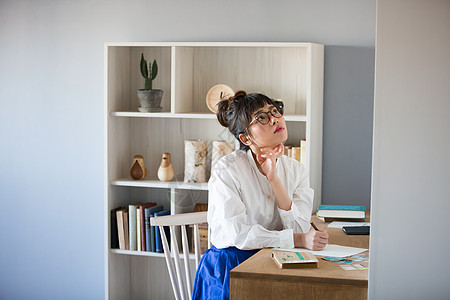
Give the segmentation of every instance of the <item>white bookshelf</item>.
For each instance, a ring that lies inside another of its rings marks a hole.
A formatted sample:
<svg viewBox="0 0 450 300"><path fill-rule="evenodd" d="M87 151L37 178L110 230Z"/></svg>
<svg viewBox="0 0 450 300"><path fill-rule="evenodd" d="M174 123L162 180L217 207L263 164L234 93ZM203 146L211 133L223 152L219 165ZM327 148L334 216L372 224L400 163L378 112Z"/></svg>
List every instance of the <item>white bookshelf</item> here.
<svg viewBox="0 0 450 300"><path fill-rule="evenodd" d="M311 185L315 191L314 207L319 206L321 197L323 73L324 45L305 43L105 43L105 175L105 294L107 299L174 299L163 255L157 253L110 249L110 211L117 207L140 202L156 202L175 214L192 211L196 203L208 203L207 183L184 183L184 139L199 139L208 141L207 174L209 179L212 140L234 141L234 137L224 128L219 125L214 114L209 111L205 102L206 93L214 84L223 83L229 85L236 91L258 92L285 101L285 115L289 135L287 144L299 145L301 139L307 138L306 165L310 173ZM159 71L153 86L163 90L162 111L158 113L139 113L136 90L143 87L143 80L139 71L139 60L142 52L148 61L157 59ZM170 152L176 177L170 182L159 182L156 175L163 152ZM131 179L129 173L133 156L138 154L143 155L148 172L147 179L138 181Z"/></svg>

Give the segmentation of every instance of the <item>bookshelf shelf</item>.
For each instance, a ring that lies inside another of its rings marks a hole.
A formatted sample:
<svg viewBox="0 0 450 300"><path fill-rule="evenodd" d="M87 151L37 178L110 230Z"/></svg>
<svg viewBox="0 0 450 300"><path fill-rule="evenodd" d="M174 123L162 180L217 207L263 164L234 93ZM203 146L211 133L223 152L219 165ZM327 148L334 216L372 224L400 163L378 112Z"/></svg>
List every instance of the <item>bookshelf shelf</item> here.
<svg viewBox="0 0 450 300"><path fill-rule="evenodd" d="M323 87L324 45L309 43L277 43L165 42L105 42L105 166L105 231L105 299L169 299L173 297L162 253L111 249L111 210L120 207L126 207L132 204L154 202L175 214L192 212L196 204L208 202L208 183L184 183L184 141L195 139L207 141L206 176L210 177L211 163L211 142L218 140L235 141L234 137L217 122L215 114L210 111L206 104L206 94L212 86L220 83L227 84L236 91L243 90L249 93L258 92L273 98L283 100L289 135L286 144L299 146L301 139L306 139L305 166L309 172L311 187L315 190L314 209L320 204L321 194ZM164 91L161 103L161 112L153 113L139 112L136 91L143 88L144 80L140 74L139 65L141 53L150 61L157 60L159 73L153 83L153 87ZM164 152L170 152L175 175L174 181L160 182L156 176ZM129 174L133 155L143 155L148 174L145 180L132 180Z"/></svg>
<svg viewBox="0 0 450 300"><path fill-rule="evenodd" d="M151 118L164 118L185 119L205 119L216 120L216 115L211 113L148 113L125 111L118 111L114 112L111 112L111 116L120 117L128 117ZM290 121L307 122L307 115L284 115L286 121Z"/></svg>
<svg viewBox="0 0 450 300"><path fill-rule="evenodd" d="M110 249L110 253L114 254L127 255L141 256L150 257L159 257L164 259L165 258L164 253L149 252L143 251L134 251L126 250L114 249ZM189 259L195 260L195 255L191 253L189 255ZM179 253L181 259L184 259L184 255L183 253ZM172 256L173 258L173 253Z"/></svg>
<svg viewBox="0 0 450 300"><path fill-rule="evenodd" d="M122 117L132 117L155 118L167 118L188 119L216 119L215 115L211 113L151 113L135 112L123 111L119 111L117 112L111 112L112 117L113 116Z"/></svg>
<svg viewBox="0 0 450 300"><path fill-rule="evenodd" d="M157 180L141 180L121 179L111 180L111 185L117 186L138 187L161 188L169 188L189 190L208 190L208 183L193 183L189 182L177 181L164 182Z"/></svg>

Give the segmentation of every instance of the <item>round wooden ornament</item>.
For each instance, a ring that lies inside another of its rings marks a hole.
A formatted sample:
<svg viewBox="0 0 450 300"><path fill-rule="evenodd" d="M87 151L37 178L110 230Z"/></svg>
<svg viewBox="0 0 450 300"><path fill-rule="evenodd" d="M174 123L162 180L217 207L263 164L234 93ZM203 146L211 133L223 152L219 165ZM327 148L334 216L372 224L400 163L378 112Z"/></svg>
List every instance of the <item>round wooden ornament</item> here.
<svg viewBox="0 0 450 300"><path fill-rule="evenodd" d="M217 106L220 101L224 99L227 99L231 97L235 94L232 88L227 85L223 84L218 84L214 86L208 91L208 92L206 96L206 101L207 107L214 113L218 112L217 111Z"/></svg>
<svg viewBox="0 0 450 300"><path fill-rule="evenodd" d="M144 159L142 155L135 155L133 158L133 162L130 171L130 175L133 179L137 180L141 180L145 178L147 174L147 170L144 163Z"/></svg>

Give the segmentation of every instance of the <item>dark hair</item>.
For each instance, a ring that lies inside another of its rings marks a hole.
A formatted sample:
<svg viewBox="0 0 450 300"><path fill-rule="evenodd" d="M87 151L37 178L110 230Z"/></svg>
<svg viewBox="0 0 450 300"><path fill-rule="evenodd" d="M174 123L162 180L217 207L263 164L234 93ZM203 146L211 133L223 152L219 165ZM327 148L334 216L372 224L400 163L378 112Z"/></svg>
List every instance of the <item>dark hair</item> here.
<svg viewBox="0 0 450 300"><path fill-rule="evenodd" d="M222 126L227 127L230 131L240 143L240 150L248 150L250 147L242 143L239 138L239 134L245 134L249 124L251 122L253 113L257 110L264 107L267 104L276 106L282 111L283 107L283 103L280 101L272 99L262 94L258 93L246 94L246 91L238 91L234 96L227 99L222 100L218 103L218 107L216 115L219 122Z"/></svg>

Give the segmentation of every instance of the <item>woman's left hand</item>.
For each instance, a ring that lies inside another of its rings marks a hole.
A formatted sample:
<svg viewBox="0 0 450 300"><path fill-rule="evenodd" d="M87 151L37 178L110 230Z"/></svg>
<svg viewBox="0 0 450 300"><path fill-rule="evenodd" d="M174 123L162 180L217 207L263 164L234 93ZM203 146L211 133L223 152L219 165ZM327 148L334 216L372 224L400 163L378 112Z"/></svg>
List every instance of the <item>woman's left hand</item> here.
<svg viewBox="0 0 450 300"><path fill-rule="evenodd" d="M280 144L274 148L266 147L261 149L261 154L256 155L257 160L259 163L262 171L269 181L270 182L278 178L276 170L276 160L284 154L284 144Z"/></svg>

